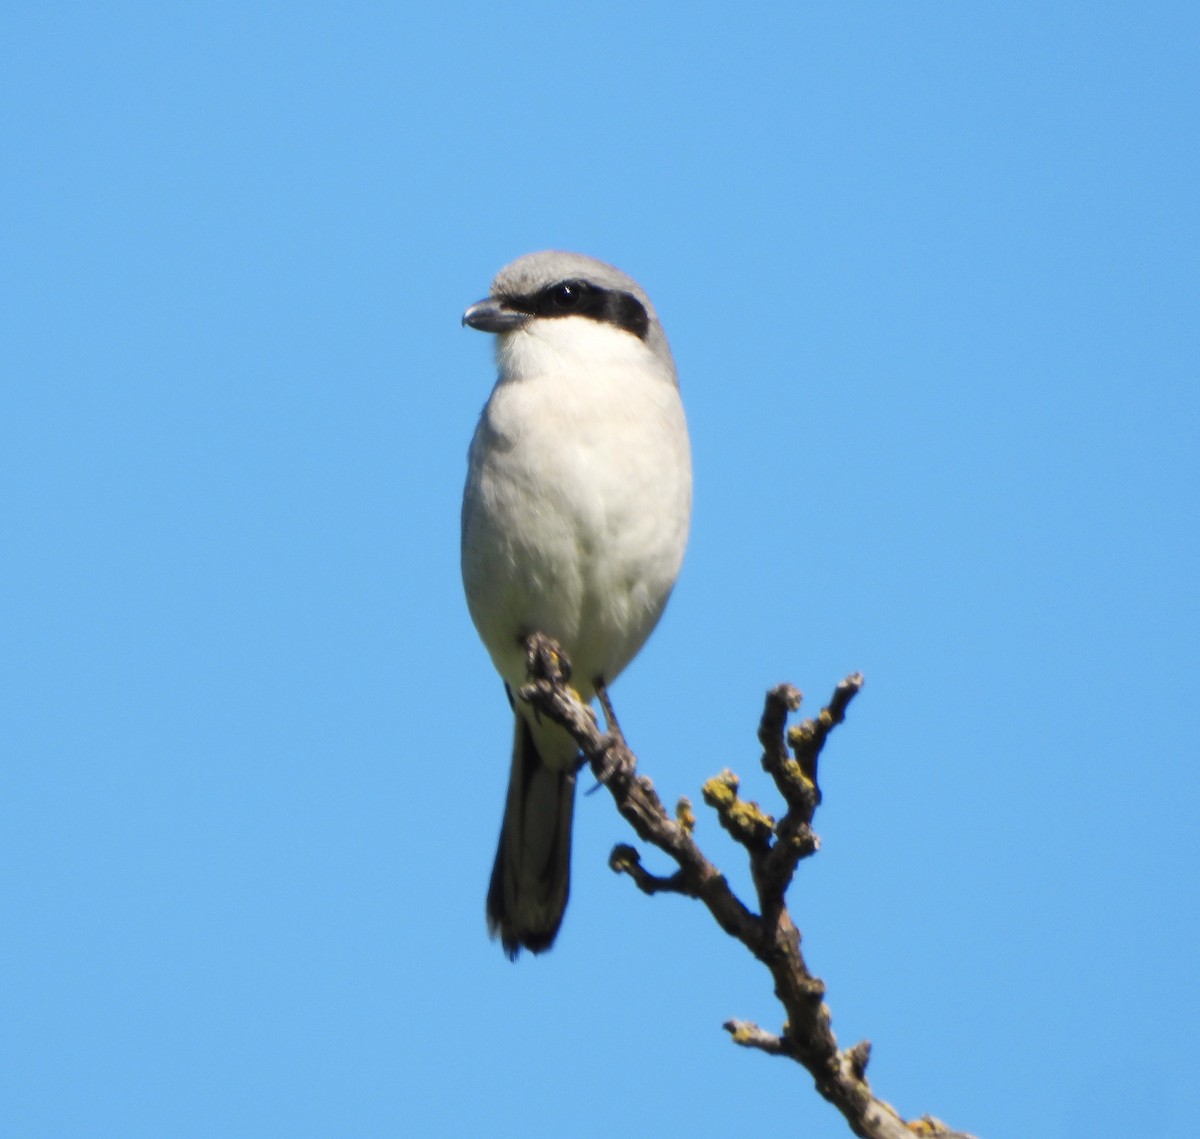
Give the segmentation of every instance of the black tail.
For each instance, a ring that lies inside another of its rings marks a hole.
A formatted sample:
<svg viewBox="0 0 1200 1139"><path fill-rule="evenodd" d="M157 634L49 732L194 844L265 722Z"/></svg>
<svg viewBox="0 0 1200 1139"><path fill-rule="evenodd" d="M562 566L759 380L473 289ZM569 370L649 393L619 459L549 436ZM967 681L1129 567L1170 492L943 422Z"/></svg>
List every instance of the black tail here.
<svg viewBox="0 0 1200 1139"><path fill-rule="evenodd" d="M536 954L550 948L561 925L569 894L570 854L575 778L573 769L562 770L545 765L537 750L531 728L518 712L504 819L487 899L488 928L493 937L499 935L508 958L515 959L523 947Z"/></svg>

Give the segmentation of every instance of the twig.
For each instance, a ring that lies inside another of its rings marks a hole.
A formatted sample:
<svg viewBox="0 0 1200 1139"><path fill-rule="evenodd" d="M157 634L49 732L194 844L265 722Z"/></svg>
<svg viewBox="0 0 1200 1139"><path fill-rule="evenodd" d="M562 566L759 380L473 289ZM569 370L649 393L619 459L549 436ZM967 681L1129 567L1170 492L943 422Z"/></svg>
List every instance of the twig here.
<svg viewBox="0 0 1200 1139"><path fill-rule="evenodd" d="M819 755L831 730L843 721L848 705L864 684L860 674L844 679L819 715L788 731L785 720L800 706L801 694L788 684L769 691L759 727L763 763L787 806L778 822L754 803L738 798L738 778L727 770L704 785L704 801L714 808L723 827L748 853L759 909L757 915L735 895L721 871L706 858L693 838L695 818L686 799L671 818L649 779L636 773L637 762L613 716L602 733L595 715L569 686L569 663L556 643L538 633L527 639L529 682L518 695L571 733L598 781L609 790L620 812L640 838L666 853L679 867L671 876L659 876L646 871L635 848L625 844L615 847L608 862L615 871L627 874L645 894L676 893L701 900L724 931L739 940L769 969L787 1020L779 1036L748 1022L729 1020L724 1026L739 1045L790 1058L807 1068L820 1094L841 1112L853 1132L864 1139L913 1139L914 1135L938 1136L942 1139L973 1139L928 1116L910 1123L873 1094L865 1075L871 1048L867 1041L841 1051L832 1030L824 983L809 972L801 950L801 935L787 911L785 893L799 862L820 848L811 823L821 798L817 777Z"/></svg>

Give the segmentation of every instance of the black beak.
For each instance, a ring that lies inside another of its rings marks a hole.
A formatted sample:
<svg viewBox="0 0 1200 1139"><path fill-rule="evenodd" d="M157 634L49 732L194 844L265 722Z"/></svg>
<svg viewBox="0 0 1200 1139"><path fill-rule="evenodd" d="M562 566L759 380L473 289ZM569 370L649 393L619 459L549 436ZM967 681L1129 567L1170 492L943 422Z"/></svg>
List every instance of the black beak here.
<svg viewBox="0 0 1200 1139"><path fill-rule="evenodd" d="M488 298L469 307L462 316L462 324L485 332L500 333L514 330L520 328L530 319L530 315L508 307L505 301L494 298Z"/></svg>

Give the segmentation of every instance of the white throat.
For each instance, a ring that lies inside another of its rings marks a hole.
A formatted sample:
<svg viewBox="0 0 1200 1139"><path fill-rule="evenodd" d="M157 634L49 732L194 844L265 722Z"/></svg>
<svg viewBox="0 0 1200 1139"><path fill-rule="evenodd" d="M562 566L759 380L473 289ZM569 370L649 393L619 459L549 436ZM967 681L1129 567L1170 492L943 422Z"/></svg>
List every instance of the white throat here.
<svg viewBox="0 0 1200 1139"><path fill-rule="evenodd" d="M674 386L674 368L659 357L638 337L613 325L580 316L533 319L521 329L496 336L496 359L501 381L527 379L550 374L575 374L605 370L632 368L658 374Z"/></svg>

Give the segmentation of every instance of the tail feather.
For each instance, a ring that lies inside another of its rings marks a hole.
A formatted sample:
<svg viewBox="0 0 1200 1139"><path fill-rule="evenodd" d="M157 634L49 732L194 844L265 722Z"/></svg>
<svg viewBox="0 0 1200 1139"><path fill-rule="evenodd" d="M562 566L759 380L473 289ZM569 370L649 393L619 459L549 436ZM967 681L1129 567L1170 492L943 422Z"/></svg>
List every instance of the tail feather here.
<svg viewBox="0 0 1200 1139"><path fill-rule="evenodd" d="M543 761L528 721L518 712L505 814L487 899L488 928L493 937L498 936L507 955L514 960L522 947L537 954L551 947L563 919L569 892L571 832L576 778L573 767L550 766Z"/></svg>

